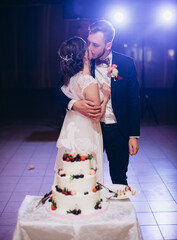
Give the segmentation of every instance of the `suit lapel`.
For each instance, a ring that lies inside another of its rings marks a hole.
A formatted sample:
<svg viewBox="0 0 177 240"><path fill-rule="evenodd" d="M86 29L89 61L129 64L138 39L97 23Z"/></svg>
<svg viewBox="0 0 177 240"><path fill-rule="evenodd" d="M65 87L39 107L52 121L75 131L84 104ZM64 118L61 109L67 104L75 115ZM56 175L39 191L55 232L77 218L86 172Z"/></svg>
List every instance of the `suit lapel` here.
<svg viewBox="0 0 177 240"><path fill-rule="evenodd" d="M94 79L95 77L95 60L91 60L91 74L93 77Z"/></svg>
<svg viewBox="0 0 177 240"><path fill-rule="evenodd" d="M113 100L113 99L116 93L115 90L115 83L114 78L111 78L111 92L112 102ZM115 52L113 50L112 53L112 66L114 64L118 65L118 60L116 58L117 56Z"/></svg>

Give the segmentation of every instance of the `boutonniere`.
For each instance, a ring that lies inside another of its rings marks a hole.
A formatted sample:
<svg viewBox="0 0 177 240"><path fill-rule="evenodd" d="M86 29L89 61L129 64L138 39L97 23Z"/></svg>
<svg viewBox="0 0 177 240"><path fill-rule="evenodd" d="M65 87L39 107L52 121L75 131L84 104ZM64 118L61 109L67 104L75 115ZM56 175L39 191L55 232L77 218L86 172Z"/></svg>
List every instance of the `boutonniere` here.
<svg viewBox="0 0 177 240"><path fill-rule="evenodd" d="M108 67L107 70L108 72L108 76L110 76L114 78L117 78L118 74L118 72L117 65L113 64L113 65Z"/></svg>
<svg viewBox="0 0 177 240"><path fill-rule="evenodd" d="M118 81L124 79L122 77L118 76L119 70L118 72L117 66L118 65L114 64L113 65L108 67L107 69L108 73L108 76L112 76L110 77L114 78L114 81Z"/></svg>

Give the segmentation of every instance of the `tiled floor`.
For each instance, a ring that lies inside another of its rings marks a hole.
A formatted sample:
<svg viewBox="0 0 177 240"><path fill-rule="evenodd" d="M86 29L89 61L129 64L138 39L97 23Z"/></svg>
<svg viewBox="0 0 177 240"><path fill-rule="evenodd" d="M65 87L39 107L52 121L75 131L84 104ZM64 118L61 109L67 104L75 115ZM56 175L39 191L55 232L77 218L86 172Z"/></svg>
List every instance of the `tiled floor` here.
<svg viewBox="0 0 177 240"><path fill-rule="evenodd" d="M53 169L57 151L56 146L56 140L58 136L58 131L57 126L49 121L44 122L16 123L0 126L0 213L0 239L8 240L11 239L16 223L18 209L26 194L35 195L43 195L50 190L53 180ZM137 213L144 240L165 239L177 239L177 148L177 126L154 126L142 125L140 143L140 149L138 155L131 157L128 174L129 178L129 185L140 190L140 194L131 199ZM105 184L111 184L108 172L108 163L105 155L104 159L105 163ZM28 169L32 164L36 169L29 171Z"/></svg>

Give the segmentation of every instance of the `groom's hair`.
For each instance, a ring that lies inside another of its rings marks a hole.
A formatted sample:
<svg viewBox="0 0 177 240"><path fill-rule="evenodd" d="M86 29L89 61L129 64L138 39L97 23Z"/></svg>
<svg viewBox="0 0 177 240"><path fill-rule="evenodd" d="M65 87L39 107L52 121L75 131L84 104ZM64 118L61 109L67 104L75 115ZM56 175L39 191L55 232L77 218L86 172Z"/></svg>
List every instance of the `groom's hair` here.
<svg viewBox="0 0 177 240"><path fill-rule="evenodd" d="M115 34L115 29L112 24L108 21L104 20L99 20L95 22L90 25L88 29L89 30L89 34L91 33L102 32L104 34L105 42L112 42L114 38Z"/></svg>

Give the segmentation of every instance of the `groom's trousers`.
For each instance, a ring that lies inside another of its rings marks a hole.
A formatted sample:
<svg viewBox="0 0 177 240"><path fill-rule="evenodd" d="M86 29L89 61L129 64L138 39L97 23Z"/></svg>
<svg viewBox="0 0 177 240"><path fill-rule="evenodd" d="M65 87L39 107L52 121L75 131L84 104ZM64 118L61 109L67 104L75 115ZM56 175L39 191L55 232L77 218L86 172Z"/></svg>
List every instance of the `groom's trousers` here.
<svg viewBox="0 0 177 240"><path fill-rule="evenodd" d="M127 185L127 178L126 173L128 169L129 157L128 139L125 138L122 134L117 123L113 124L106 124L102 122L101 123L103 138L104 149L106 152L109 163L109 167L111 179L113 184L122 184Z"/></svg>

